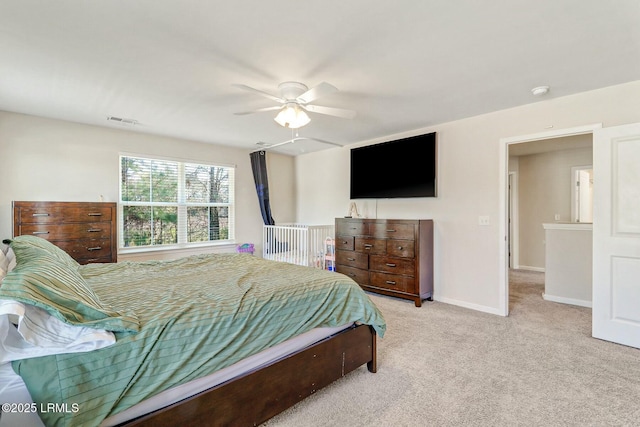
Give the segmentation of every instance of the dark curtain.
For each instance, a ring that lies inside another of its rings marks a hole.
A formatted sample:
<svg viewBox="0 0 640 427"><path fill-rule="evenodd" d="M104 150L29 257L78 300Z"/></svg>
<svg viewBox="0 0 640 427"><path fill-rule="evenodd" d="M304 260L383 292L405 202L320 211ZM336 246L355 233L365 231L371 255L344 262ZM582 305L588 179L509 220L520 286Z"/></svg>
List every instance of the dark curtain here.
<svg viewBox="0 0 640 427"><path fill-rule="evenodd" d="M266 162L266 155L265 151L258 151L250 153L252 169L262 216L265 225L275 225L274 219L272 218L269 197Z"/></svg>

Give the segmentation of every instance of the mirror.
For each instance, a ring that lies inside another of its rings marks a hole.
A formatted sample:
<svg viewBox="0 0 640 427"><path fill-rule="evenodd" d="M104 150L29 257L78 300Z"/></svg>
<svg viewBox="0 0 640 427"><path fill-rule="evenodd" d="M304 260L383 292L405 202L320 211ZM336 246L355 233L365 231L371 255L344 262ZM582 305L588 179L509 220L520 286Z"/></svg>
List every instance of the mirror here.
<svg viewBox="0 0 640 427"><path fill-rule="evenodd" d="M591 165L589 166L572 167L572 181L571 185L572 191L572 221L582 223L593 223L593 169Z"/></svg>

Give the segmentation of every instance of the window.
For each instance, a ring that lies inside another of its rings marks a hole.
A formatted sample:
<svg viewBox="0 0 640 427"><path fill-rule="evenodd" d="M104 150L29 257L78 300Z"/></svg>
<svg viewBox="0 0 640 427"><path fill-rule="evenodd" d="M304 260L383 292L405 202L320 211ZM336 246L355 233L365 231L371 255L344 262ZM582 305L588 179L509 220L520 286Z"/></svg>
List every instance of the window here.
<svg viewBox="0 0 640 427"><path fill-rule="evenodd" d="M120 246L124 248L137 247L187 246L205 242L229 241L234 239L234 167L210 165L138 157L120 156Z"/></svg>

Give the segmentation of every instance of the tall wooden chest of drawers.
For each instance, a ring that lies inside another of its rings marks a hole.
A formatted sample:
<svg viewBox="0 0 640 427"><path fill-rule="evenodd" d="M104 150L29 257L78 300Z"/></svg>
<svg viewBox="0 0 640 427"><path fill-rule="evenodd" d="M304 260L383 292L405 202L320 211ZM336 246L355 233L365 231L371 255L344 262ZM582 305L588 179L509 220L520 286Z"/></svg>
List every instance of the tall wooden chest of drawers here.
<svg viewBox="0 0 640 427"><path fill-rule="evenodd" d="M48 240L65 251L81 264L100 262L117 262L117 224L116 219L117 207L116 203L96 202L45 202L13 201L13 235L34 235Z"/></svg>
<svg viewBox="0 0 640 427"><path fill-rule="evenodd" d="M432 299L433 289L433 220L423 220L363 219L358 218L336 218L336 271L352 277L364 290L413 300L418 308L424 299Z"/></svg>

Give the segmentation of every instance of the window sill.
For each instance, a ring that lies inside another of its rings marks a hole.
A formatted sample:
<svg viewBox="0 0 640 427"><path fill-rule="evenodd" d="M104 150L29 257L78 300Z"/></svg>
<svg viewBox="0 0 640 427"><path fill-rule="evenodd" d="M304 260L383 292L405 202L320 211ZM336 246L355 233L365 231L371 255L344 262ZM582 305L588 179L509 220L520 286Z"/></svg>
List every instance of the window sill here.
<svg viewBox="0 0 640 427"><path fill-rule="evenodd" d="M227 241L220 243L205 243L196 245L182 246L176 245L161 247L127 248L120 248L118 251L118 261L136 261L151 260L174 259L192 255L212 253L224 253L235 252L238 243L231 241Z"/></svg>

